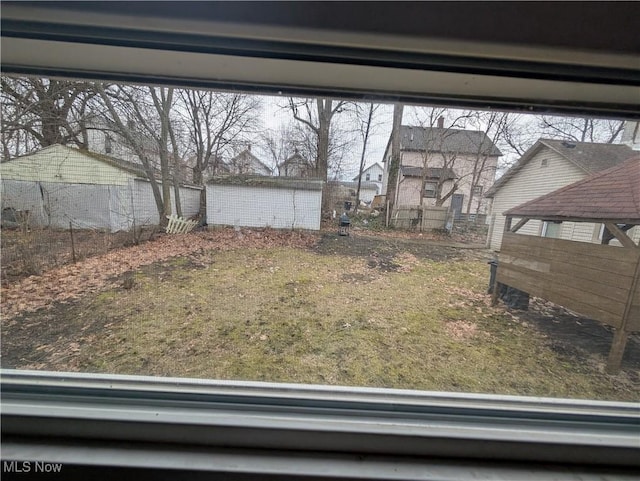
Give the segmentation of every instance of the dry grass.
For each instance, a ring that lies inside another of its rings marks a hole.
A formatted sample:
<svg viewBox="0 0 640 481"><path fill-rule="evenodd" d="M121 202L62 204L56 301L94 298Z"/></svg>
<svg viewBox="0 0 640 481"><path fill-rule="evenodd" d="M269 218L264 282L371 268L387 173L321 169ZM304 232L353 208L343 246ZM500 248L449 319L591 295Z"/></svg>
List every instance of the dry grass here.
<svg viewBox="0 0 640 481"><path fill-rule="evenodd" d="M113 289L83 300L65 310L67 320L56 318L56 322L74 322L85 327L48 345L49 355L26 356L21 367L99 372L369 386L579 398L639 400L638 387L627 374L608 376L601 369L603 358L582 362L562 356L552 349L546 336L517 317L488 306L486 263L480 260L437 262L402 253L394 259L398 268L382 270L362 257L320 254L309 249L283 247L203 253L198 259L178 259L139 270L131 289ZM85 328L99 321L100 328Z"/></svg>

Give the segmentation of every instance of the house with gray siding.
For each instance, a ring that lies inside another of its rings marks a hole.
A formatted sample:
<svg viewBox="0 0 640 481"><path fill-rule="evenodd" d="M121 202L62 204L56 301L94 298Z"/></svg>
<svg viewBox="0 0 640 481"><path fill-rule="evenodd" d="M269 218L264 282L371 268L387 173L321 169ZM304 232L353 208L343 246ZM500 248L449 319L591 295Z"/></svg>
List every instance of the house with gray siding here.
<svg viewBox="0 0 640 481"><path fill-rule="evenodd" d="M621 163L637 154L626 145L579 142L545 139L539 139L487 192L485 197L492 200L489 221L488 247L499 252L501 245L505 222L504 212L512 208L568 185L586 178L591 175ZM602 224L566 222L559 223L531 220L518 231L523 234L539 235L577 241L600 243L602 238Z"/></svg>

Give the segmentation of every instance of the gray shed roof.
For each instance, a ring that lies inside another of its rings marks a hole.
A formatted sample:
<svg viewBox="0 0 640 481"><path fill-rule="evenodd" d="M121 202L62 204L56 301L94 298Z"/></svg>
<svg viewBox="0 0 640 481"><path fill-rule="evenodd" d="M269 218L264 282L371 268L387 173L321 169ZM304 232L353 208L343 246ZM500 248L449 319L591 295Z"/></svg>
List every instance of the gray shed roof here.
<svg viewBox="0 0 640 481"><path fill-rule="evenodd" d="M501 177L494 184L486 193L484 197L491 197L519 171L528 163L530 159L542 149L547 147L560 155L589 175L613 167L638 154L629 147L621 144L609 144L578 142L549 139L539 139L532 147L528 149L516 163Z"/></svg>
<svg viewBox="0 0 640 481"><path fill-rule="evenodd" d="M355 181L329 181L328 184L331 185L338 185L350 188L357 188L359 182ZM361 188L364 189L377 190L378 187L376 183L372 182L362 181L361 184Z"/></svg>
<svg viewBox="0 0 640 481"><path fill-rule="evenodd" d="M411 151L450 152L469 154L477 154L479 153L494 156L501 156L502 154L489 138L485 132L468 130L432 127L409 126L403 125L400 129L400 134L401 150Z"/></svg>
<svg viewBox="0 0 640 481"><path fill-rule="evenodd" d="M215 177L209 180L207 184L226 185L234 185L256 187L264 187L292 189L307 190L321 190L325 181L288 177L277 177L248 175L233 175L229 176L223 176Z"/></svg>

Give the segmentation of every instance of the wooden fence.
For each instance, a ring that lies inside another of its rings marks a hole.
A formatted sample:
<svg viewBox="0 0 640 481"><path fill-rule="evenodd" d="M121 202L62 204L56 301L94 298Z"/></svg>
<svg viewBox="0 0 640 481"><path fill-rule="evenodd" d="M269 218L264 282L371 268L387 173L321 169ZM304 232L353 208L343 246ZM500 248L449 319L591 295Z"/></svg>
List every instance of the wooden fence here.
<svg viewBox="0 0 640 481"><path fill-rule="evenodd" d="M397 228L411 230L416 229L423 231L438 229L444 229L449 211L448 207L405 206L400 206L395 211L392 217L393 221L393 226Z"/></svg>
<svg viewBox="0 0 640 481"><path fill-rule="evenodd" d="M588 317L616 328L626 341L626 333L640 330L640 248L628 248L525 235L508 232L504 234L499 260L496 281L527 292L533 296L540 297Z"/></svg>

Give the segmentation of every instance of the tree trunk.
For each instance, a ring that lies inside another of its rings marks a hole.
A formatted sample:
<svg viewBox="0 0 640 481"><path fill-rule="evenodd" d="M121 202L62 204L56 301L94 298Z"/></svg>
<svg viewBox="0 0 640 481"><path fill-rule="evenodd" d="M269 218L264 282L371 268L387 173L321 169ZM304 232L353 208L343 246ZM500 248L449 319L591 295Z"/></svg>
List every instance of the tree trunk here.
<svg viewBox="0 0 640 481"><path fill-rule="evenodd" d="M358 178L358 182L356 196L356 202L354 210L357 213L360 201L360 195L362 176L364 167L366 151L372 119L374 106L372 102L369 106L369 111L365 131L363 138L363 145L359 169Z"/></svg>
<svg viewBox="0 0 640 481"><path fill-rule="evenodd" d="M392 213L395 207L396 201L396 192L398 180L398 174L401 160L400 141L400 128L402 120L403 110L403 104L394 104L393 119L391 142L391 158L389 166L389 171L386 194L390 212Z"/></svg>
<svg viewBox="0 0 640 481"><path fill-rule="evenodd" d="M331 209L330 200L331 200L330 191L327 181L328 177L328 165L329 143L329 138L332 103L332 99L317 99L318 119L317 141L316 176L325 182L323 188L322 207L322 211L326 212Z"/></svg>

